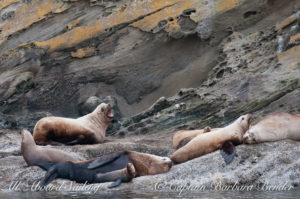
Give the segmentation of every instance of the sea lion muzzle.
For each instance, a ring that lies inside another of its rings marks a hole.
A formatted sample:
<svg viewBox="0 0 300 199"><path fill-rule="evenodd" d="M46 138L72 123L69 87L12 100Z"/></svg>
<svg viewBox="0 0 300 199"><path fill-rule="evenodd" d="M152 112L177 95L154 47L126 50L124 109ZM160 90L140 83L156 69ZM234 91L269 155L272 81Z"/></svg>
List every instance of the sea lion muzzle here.
<svg viewBox="0 0 300 199"><path fill-rule="evenodd" d="M108 104L106 115L108 118L112 119L114 116L114 112L110 104Z"/></svg>

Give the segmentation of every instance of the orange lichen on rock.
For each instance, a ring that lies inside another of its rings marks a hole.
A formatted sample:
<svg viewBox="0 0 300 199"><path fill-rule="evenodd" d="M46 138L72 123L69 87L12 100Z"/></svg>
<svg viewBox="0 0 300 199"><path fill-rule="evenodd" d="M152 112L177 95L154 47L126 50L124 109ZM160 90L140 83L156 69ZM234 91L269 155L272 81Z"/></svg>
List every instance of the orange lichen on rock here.
<svg viewBox="0 0 300 199"><path fill-rule="evenodd" d="M35 42L35 45L39 47L46 49L51 52L54 51L58 50L75 46L81 42L86 40L87 39L95 37L104 30L104 26L103 25L100 21L97 21L88 26L84 26L75 28L61 35L60 35L48 40L40 42Z"/></svg>
<svg viewBox="0 0 300 199"><path fill-rule="evenodd" d="M255 32L249 35L249 38L253 38L260 35L260 31L256 31L258 32Z"/></svg>
<svg viewBox="0 0 300 199"><path fill-rule="evenodd" d="M131 24L131 26L136 27L144 31L148 32L156 26L157 26L159 22L164 20L168 20L168 18L175 18L180 15L183 11L188 9L195 5L195 3L193 4L191 0L187 0L183 1L172 1L172 6L166 8L158 12L146 17L143 19ZM170 25L169 29L171 30L175 30L179 29L179 25L172 23L168 24Z"/></svg>
<svg viewBox="0 0 300 199"><path fill-rule="evenodd" d="M167 24L164 31L171 32L177 32L181 27L178 25L176 17L180 16L183 13L188 10L193 10L198 13L203 12L202 16L196 18L195 13L189 13L190 17L193 21L198 22L208 17L211 17L216 14L227 10L236 6L240 0L217 0L212 2L213 9L206 4L204 0L168 0L164 1L160 0L146 0L144 1L132 1L127 4L119 7L122 9L116 9L109 15L93 22L87 26L74 27L81 22L76 20L68 25L68 29L69 31L45 41L35 42L34 44L51 52L67 48L73 47L84 41L98 36L102 33L113 30L116 27L123 24L129 24L132 26L149 32L158 25L161 21L166 20ZM64 7L62 2L58 7L58 3L52 4L50 0L45 1L38 6L40 10L34 16L27 24L28 25L41 18L45 17L46 13L53 12L59 8ZM174 18L171 20L167 19Z"/></svg>
<svg viewBox="0 0 300 199"><path fill-rule="evenodd" d="M167 27L164 29L168 32L175 32L179 30L180 28L179 23L178 25L178 21L175 17L175 20L174 17L172 21L168 21Z"/></svg>
<svg viewBox="0 0 300 199"><path fill-rule="evenodd" d="M5 21L5 22L2 27L2 33L0 39L1 40L5 39L6 37L22 30L26 29L32 25L33 24L42 20L46 18L48 14L53 13L57 13L62 12L69 8L71 6L67 6L64 2L56 0L33 0L32 2L28 3L26 3L16 10L15 15L15 17L9 20Z"/></svg>
<svg viewBox="0 0 300 199"><path fill-rule="evenodd" d="M281 23L276 24L275 29L276 30L278 31L279 30L284 28L297 20L297 17L293 16L291 16L287 18L280 22Z"/></svg>
<svg viewBox="0 0 300 199"><path fill-rule="evenodd" d="M288 50L278 54L278 56L277 54L280 63L289 63L289 65L297 64L297 66L300 62L300 58L299 54L300 50L300 45L293 47Z"/></svg>
<svg viewBox="0 0 300 199"><path fill-rule="evenodd" d="M0 10L2 10L2 9L7 7L12 4L20 2L22 0L1 0L0 5Z"/></svg>
<svg viewBox="0 0 300 199"><path fill-rule="evenodd" d="M300 33L297 34L290 37L290 39L289 44L293 44L299 41L300 41Z"/></svg>
<svg viewBox="0 0 300 199"><path fill-rule="evenodd" d="M58 8L51 11L52 13L57 14L61 13L65 11L71 7L72 5L71 4L63 3L64 4L60 4L60 6Z"/></svg>
<svg viewBox="0 0 300 199"><path fill-rule="evenodd" d="M70 30L74 28L76 26L81 22L81 19L77 19L73 21L67 25L67 29Z"/></svg>
<svg viewBox="0 0 300 199"><path fill-rule="evenodd" d="M78 49L74 52L71 52L71 56L77 58L82 58L87 57L93 55L93 54L95 50L93 47L88 47L86 48L82 48Z"/></svg>
<svg viewBox="0 0 300 199"><path fill-rule="evenodd" d="M176 17L180 16L183 12L190 9L195 10L196 14L191 13L190 18L195 22L199 22L205 18L211 17L216 14L224 12L237 6L241 0L219 0L213 1L211 6L207 4L207 2L203 0L183 0L179 1L168 1L174 4L170 7L164 9L156 13L146 17L143 19L131 24L131 26L136 27L144 31L151 31L154 27L158 25L158 23L164 20L169 20L167 19L172 18L175 20L167 23L165 30L168 32L172 31L176 31L180 28L177 23Z"/></svg>
<svg viewBox="0 0 300 199"><path fill-rule="evenodd" d="M136 20L140 17L161 9L174 3L178 1L173 0L165 1L155 0L150 1L135 1L122 12L114 12L109 16L93 22L91 25L85 26L77 27L63 34L53 38L46 41L39 42L35 42L36 45L45 48L49 51L54 51L74 46L88 39L93 38L97 36L101 33L108 30L113 27L122 24L129 23Z"/></svg>
<svg viewBox="0 0 300 199"><path fill-rule="evenodd" d="M218 8L217 10L218 12L222 12L233 8L237 6L237 3L240 1L238 0L219 0L218 4Z"/></svg>

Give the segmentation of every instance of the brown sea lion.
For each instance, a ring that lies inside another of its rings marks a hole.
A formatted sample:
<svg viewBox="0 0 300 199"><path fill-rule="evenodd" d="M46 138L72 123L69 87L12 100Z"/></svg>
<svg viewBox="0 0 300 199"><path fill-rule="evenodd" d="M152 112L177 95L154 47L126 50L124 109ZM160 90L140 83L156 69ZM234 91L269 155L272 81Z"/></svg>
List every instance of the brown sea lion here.
<svg viewBox="0 0 300 199"><path fill-rule="evenodd" d="M217 130L220 128L213 128L213 129L207 126L203 129L197 130L181 130L176 132L173 137L173 148L177 150L178 149L184 146L190 141L197 136L201 134Z"/></svg>
<svg viewBox="0 0 300 199"><path fill-rule="evenodd" d="M223 151L221 153L226 163L229 164L233 160L235 153L234 144L238 144L242 142L243 134L248 130L249 126L252 121L252 115L248 114L239 117L239 118L229 125L223 128L218 129L218 130L207 133L201 134L191 140L188 144L174 152L171 157L172 161L177 164L185 162L189 160L193 159L222 148Z"/></svg>
<svg viewBox="0 0 300 199"><path fill-rule="evenodd" d="M122 182L126 182L130 181L134 177L158 174L168 172L172 166L172 161L166 157L162 157L150 154L142 153L131 151L121 151L107 154L98 158L85 161L77 162L69 161L53 165L47 172L41 184L43 186L45 186L55 179L60 178L72 180L81 183L99 183L103 182L116 181L109 188L117 186Z"/></svg>
<svg viewBox="0 0 300 199"><path fill-rule="evenodd" d="M300 114L294 114L279 112L281 113L276 113L270 114L266 116L259 122L255 125L250 127L250 129L245 133L244 138L244 142L248 144L260 143L263 142L276 141L285 139L289 139L297 141L300 141Z"/></svg>
<svg viewBox="0 0 300 199"><path fill-rule="evenodd" d="M33 138L31 134L28 130L24 129L21 132L22 139L21 146L21 152L24 159L28 166L39 166L43 169L47 170L52 164L53 163L63 162L69 160L73 161L77 161L78 160L65 152L61 151L60 150L47 147L44 147L36 145Z"/></svg>
<svg viewBox="0 0 300 199"><path fill-rule="evenodd" d="M110 104L102 103L91 113L79 118L75 119L59 117L46 117L39 120L35 126L33 136L36 143L40 145L44 145L49 144L53 145L68 144L88 144L103 143L106 131L106 130L113 117L112 109Z"/></svg>

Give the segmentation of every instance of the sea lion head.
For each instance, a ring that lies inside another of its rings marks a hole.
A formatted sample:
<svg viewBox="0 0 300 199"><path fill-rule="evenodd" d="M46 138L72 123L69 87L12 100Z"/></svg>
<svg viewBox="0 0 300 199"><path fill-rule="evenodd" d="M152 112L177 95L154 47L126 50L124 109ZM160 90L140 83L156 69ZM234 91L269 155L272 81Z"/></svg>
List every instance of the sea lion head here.
<svg viewBox="0 0 300 199"><path fill-rule="evenodd" d="M101 104L97 106L96 111L96 112L98 116L98 117L103 118L107 121L110 122L113 118L114 116L112 108L110 104L102 103Z"/></svg>
<svg viewBox="0 0 300 199"><path fill-rule="evenodd" d="M34 143L34 142L33 138L31 134L28 130L24 129L21 130L22 144L23 144L31 142Z"/></svg>
<svg viewBox="0 0 300 199"><path fill-rule="evenodd" d="M168 172L171 168L173 164L171 159L168 157L162 157L154 155L151 155L151 161L149 165L148 166L148 174L151 175L157 174L164 173Z"/></svg>
<svg viewBox="0 0 300 199"><path fill-rule="evenodd" d="M251 127L244 135L243 138L243 142L247 144L253 144L257 143L259 138L258 137L257 133L256 132L256 126Z"/></svg>
<svg viewBox="0 0 300 199"><path fill-rule="evenodd" d="M127 166L127 174L129 179L131 179L135 177L136 175L136 171L134 165L132 163L128 163Z"/></svg>
<svg viewBox="0 0 300 199"><path fill-rule="evenodd" d="M243 115L238 118L235 122L235 123L239 124L243 131L244 134L248 129L249 129L250 125L252 122L252 115L250 114L245 114L247 115Z"/></svg>
<svg viewBox="0 0 300 199"><path fill-rule="evenodd" d="M243 142L247 144L252 144L256 143L256 141L255 136L253 132L247 131L243 137Z"/></svg>
<svg viewBox="0 0 300 199"><path fill-rule="evenodd" d="M24 129L22 129L21 132L22 141L21 142L21 151L23 154L24 150L25 150L32 147L32 146L36 146L36 145L33 138L31 134L28 130Z"/></svg>

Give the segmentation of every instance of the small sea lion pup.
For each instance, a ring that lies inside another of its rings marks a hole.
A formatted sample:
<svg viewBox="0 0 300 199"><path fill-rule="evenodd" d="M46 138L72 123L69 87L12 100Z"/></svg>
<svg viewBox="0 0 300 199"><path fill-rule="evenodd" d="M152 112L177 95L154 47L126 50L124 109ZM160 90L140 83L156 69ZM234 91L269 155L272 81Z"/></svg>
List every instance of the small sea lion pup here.
<svg viewBox="0 0 300 199"><path fill-rule="evenodd" d="M28 130L24 129L21 132L22 139L21 146L21 152L24 159L28 166L38 166L45 170L46 170L53 165L53 163L63 162L68 160L73 161L77 161L77 159L66 153L57 149L55 149L47 147L37 146L35 143L33 138L31 134Z"/></svg>
<svg viewBox="0 0 300 199"><path fill-rule="evenodd" d="M289 139L297 141L300 141L300 114L292 114L280 112L281 113L276 113L270 114L266 116L259 122L255 125L253 126L245 133L244 138L244 142L248 144L260 143L262 142L277 141L285 139Z"/></svg>
<svg viewBox="0 0 300 199"><path fill-rule="evenodd" d="M53 145L61 145L62 143L71 145L78 144L90 144L103 143L106 131L106 130L113 117L112 108L110 104L101 103L92 113L86 115L76 119L67 118L59 117L46 117L39 120L35 126L33 136L36 143L40 145L44 145L48 144Z"/></svg>
<svg viewBox="0 0 300 199"><path fill-rule="evenodd" d="M203 129L197 130L181 130L176 132L173 137L173 148L177 150L178 149L184 146L190 141L197 136L201 134L217 130L220 128L213 128L213 129L207 126Z"/></svg>
<svg viewBox="0 0 300 199"><path fill-rule="evenodd" d="M107 154L98 158L86 161L78 162L66 161L68 162L58 163L54 165L49 169L41 183L41 186L45 186L55 179L60 178L67 179L81 183L98 183L114 181L109 187L110 188L117 186L123 182L128 182L132 180L132 178L140 176L158 174L168 172L172 166L172 161L166 157L162 157L150 154L142 153L131 151L121 151Z"/></svg>
<svg viewBox="0 0 300 199"><path fill-rule="evenodd" d="M249 129L249 125L251 124L252 120L252 115L248 114L239 117L239 118L229 125L223 128L218 129L218 130L207 133L201 134L197 136L189 142L183 147L174 152L171 157L172 161L176 164L185 162L187 161L201 156L214 151L218 149L222 149L221 154L227 165L234 159L235 154L235 150L234 145L242 143L243 136L245 132Z"/></svg>

